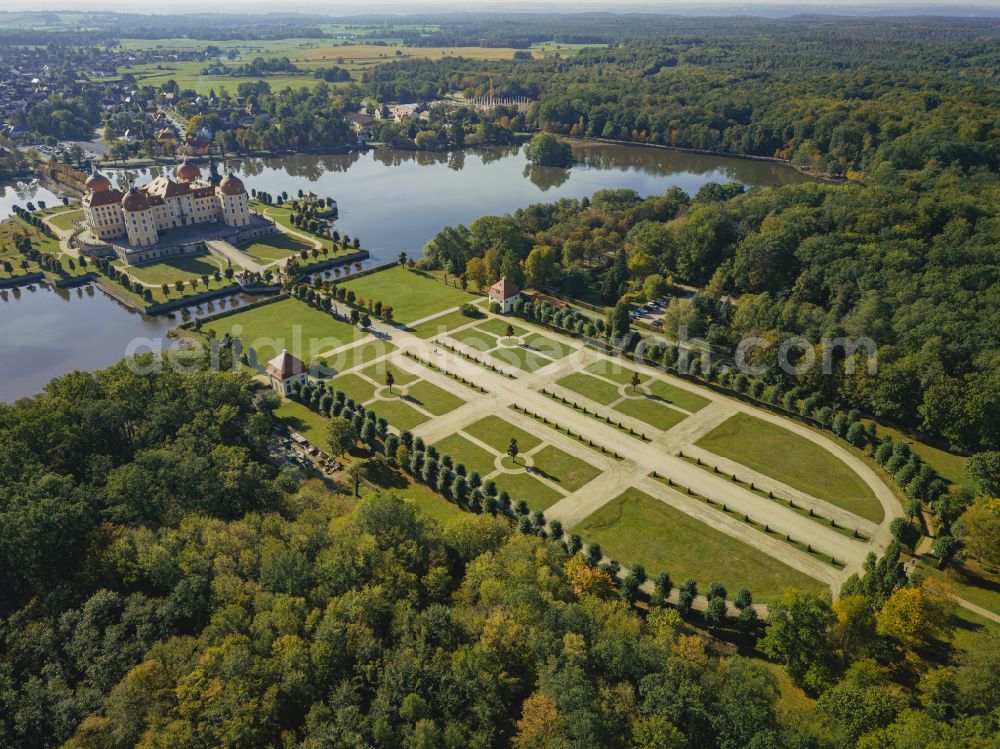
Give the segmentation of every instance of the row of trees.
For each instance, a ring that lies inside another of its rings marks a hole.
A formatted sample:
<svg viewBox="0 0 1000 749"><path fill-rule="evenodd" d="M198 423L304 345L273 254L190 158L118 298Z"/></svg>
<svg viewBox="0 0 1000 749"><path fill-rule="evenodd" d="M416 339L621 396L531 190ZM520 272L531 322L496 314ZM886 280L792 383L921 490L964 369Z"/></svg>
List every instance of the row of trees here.
<svg viewBox="0 0 1000 749"><path fill-rule="evenodd" d="M921 657L929 637L947 635L947 603L929 582L905 579L896 548L847 583L840 600L792 591L773 606L759 646L785 665L793 678L821 695L815 708L779 707L779 683L768 667L686 627L681 617L699 590L692 580L681 583L675 595L669 575L656 575L648 610L629 605L647 576L637 564L615 590L616 567L596 544L586 545L517 501L510 518L462 512L442 527L390 492L376 492L361 500L278 471L265 461L276 399L255 395L252 380L232 371L227 349L220 350L221 373L196 366L137 374L127 362L96 374L75 373L51 382L42 395L0 407L0 544L1 624L0 737L11 747L177 745L291 746L300 749L342 744L485 747L554 745L631 749L673 746L887 747L900 749L928 731L949 746L988 744L990 711L997 702L997 648L984 646L943 669L927 669ZM392 483L397 469L423 454L418 481L432 463L458 477L461 468L408 434L392 435L385 421L323 387L300 391L298 397L333 413L330 441L356 453L360 442L387 455L348 474L349 485ZM705 623L723 632L724 588L711 584ZM466 501L493 493L465 470ZM734 595L742 619L752 620L752 598L742 591Z"/></svg>
<svg viewBox="0 0 1000 749"><path fill-rule="evenodd" d="M470 225L444 228L425 248L427 264L470 277L526 279L570 295L603 297L605 303L646 298L681 280L701 286L697 295L673 298L664 313L665 334L701 338L732 351L747 336L762 339L750 358L766 384L807 390L948 443L954 449L973 452L1000 446L996 422L987 416L995 404L998 337L982 302L994 292L995 284L962 280L993 278L998 272L995 254L987 249L1000 240L987 217L992 213L991 175L931 167L910 179L888 169L861 185L801 184L744 191L742 186L707 185L693 198L676 189L644 200L631 190L600 191L587 201L567 200L529 207L506 216L483 216ZM870 338L878 347L878 377L869 375L866 367L847 368L848 356L835 357L828 373L816 366L796 372L778 366L778 353L785 339L805 339L810 347L793 349L790 364L823 359L823 338Z"/></svg>

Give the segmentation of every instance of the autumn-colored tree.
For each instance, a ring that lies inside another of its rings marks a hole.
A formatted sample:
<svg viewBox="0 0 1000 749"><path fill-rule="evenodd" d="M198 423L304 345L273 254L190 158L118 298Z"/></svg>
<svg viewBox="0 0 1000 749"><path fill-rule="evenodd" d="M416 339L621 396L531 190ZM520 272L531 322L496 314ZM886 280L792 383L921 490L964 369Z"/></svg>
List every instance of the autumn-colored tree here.
<svg viewBox="0 0 1000 749"><path fill-rule="evenodd" d="M571 587L578 597L591 596L602 598L608 598L614 595L615 591L614 581L609 574L595 567L589 567L581 555L577 554L565 563L564 568Z"/></svg>
<svg viewBox="0 0 1000 749"><path fill-rule="evenodd" d="M932 579L925 579L920 587L904 587L897 590L891 595L877 615L876 632L894 638L910 650L915 650L936 637L946 635L952 626L950 620L956 605L944 584Z"/></svg>
<svg viewBox="0 0 1000 749"><path fill-rule="evenodd" d="M522 717L517 723L517 733L512 742L515 749L545 749L558 745L564 724L564 718L559 712L555 701L544 695L536 693L528 697L522 705Z"/></svg>

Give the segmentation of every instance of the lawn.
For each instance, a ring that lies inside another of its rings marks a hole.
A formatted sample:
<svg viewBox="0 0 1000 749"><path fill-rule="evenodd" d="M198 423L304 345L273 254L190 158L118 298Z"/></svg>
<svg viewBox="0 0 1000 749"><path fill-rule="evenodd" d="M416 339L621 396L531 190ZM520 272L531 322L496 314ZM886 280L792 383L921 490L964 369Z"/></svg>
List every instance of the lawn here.
<svg viewBox="0 0 1000 749"><path fill-rule="evenodd" d="M386 418L389 424L399 430L404 431L412 429L430 419L399 399L385 401L379 400L374 402L370 406L378 416Z"/></svg>
<svg viewBox="0 0 1000 749"><path fill-rule="evenodd" d="M405 488L393 488L388 491L414 504L423 512L431 518L443 524L462 513L460 508L444 499L441 495L424 486L411 481Z"/></svg>
<svg viewBox="0 0 1000 749"><path fill-rule="evenodd" d="M373 398L376 386L364 379L353 373L348 373L334 378L328 382L327 387L330 390L338 390L344 392L347 398L355 400L358 403L363 403ZM379 415L385 415L380 412Z"/></svg>
<svg viewBox="0 0 1000 749"><path fill-rule="evenodd" d="M49 217L49 222L61 230L68 231L72 230L75 221L80 221L84 219L84 211L81 209L74 209L72 210L64 210L54 214Z"/></svg>
<svg viewBox="0 0 1000 749"><path fill-rule="evenodd" d="M393 307L394 320L407 324L464 303L474 301L478 297L398 265L385 270L341 282L340 286L353 291L362 298L379 300Z"/></svg>
<svg viewBox="0 0 1000 749"><path fill-rule="evenodd" d="M119 265L118 267L129 275L144 283L158 286L166 282L171 286L178 280L190 281L191 278L207 275L211 278L217 270L223 272L227 266L224 262L212 255L206 254L179 256L158 261L154 263L143 265Z"/></svg>
<svg viewBox="0 0 1000 749"><path fill-rule="evenodd" d="M465 401L460 397L429 382L423 380L407 387L407 397L423 408L436 416L442 415L464 405Z"/></svg>
<svg viewBox="0 0 1000 749"><path fill-rule="evenodd" d="M469 347L482 352L487 352L497 347L498 343L498 339L492 335L483 332L476 327L472 327L464 330L449 334L449 337Z"/></svg>
<svg viewBox="0 0 1000 749"><path fill-rule="evenodd" d="M874 522L881 522L883 518L882 507L866 483L850 468L822 447L785 429L744 413L739 413L729 418L696 443L706 450L734 460L799 490L829 502Z"/></svg>
<svg viewBox="0 0 1000 749"><path fill-rule="evenodd" d="M526 452L541 444L541 440L498 416L490 415L464 428L463 431L495 449L498 453L505 454L512 438L516 439L521 452Z"/></svg>
<svg viewBox="0 0 1000 749"><path fill-rule="evenodd" d="M627 399L615 406L615 410L623 414L640 420L658 429L666 431L685 419L687 415L682 412L664 405L650 398Z"/></svg>
<svg viewBox="0 0 1000 749"><path fill-rule="evenodd" d="M566 356L575 350L574 348L539 334L533 334L528 336L524 340L525 344L551 359L558 359Z"/></svg>
<svg viewBox="0 0 1000 749"><path fill-rule="evenodd" d="M929 577L938 577L946 580L953 588L956 595L1000 615L1000 574L991 572L970 561L964 564L959 561L955 561L942 570L924 560L920 560L917 565L920 573Z"/></svg>
<svg viewBox="0 0 1000 749"><path fill-rule="evenodd" d="M557 381L556 384L579 394L601 404L608 405L621 397L619 387L597 378L586 374L577 372L569 375Z"/></svg>
<svg viewBox="0 0 1000 749"><path fill-rule="evenodd" d="M310 307L303 302L293 299L285 299L280 301L252 307L233 315L205 323L205 327L215 330L220 338L226 333L241 339L244 349L251 347L257 351L258 363L263 364L285 349L307 363L321 353L358 340L365 335L361 330Z"/></svg>
<svg viewBox="0 0 1000 749"><path fill-rule="evenodd" d="M528 331L509 322L505 319L497 318L492 318L476 326L479 329L500 337L506 337L508 326L512 327L515 336L524 336Z"/></svg>
<svg viewBox="0 0 1000 749"><path fill-rule="evenodd" d="M355 368L386 355L396 350L396 346L392 343L380 338L371 337L362 341L354 346L344 349L324 358L324 364L338 372ZM378 378L379 383L384 379L384 375Z"/></svg>
<svg viewBox="0 0 1000 749"><path fill-rule="evenodd" d="M384 465L374 465L365 483L367 487L385 491L411 502L430 517L442 523L462 513L461 509L445 500L442 496L413 480L403 472Z"/></svg>
<svg viewBox="0 0 1000 749"><path fill-rule="evenodd" d="M723 583L732 596L741 586L749 588L758 604L774 600L788 587L818 592L827 590L824 584L741 542L634 488L630 488L570 529L588 542L598 542L605 554L626 566L641 562L650 578L666 570L677 585L687 578L696 579L702 592L714 581Z"/></svg>
<svg viewBox="0 0 1000 749"><path fill-rule="evenodd" d="M361 370L362 374L381 384L384 384L385 378L385 374L387 370L392 372L396 386L404 386L419 379L418 375L412 373L385 360L381 360Z"/></svg>
<svg viewBox="0 0 1000 749"><path fill-rule="evenodd" d="M698 411L708 405L711 401L706 398L670 384L655 378L646 383L651 393L669 404L693 413Z"/></svg>
<svg viewBox="0 0 1000 749"><path fill-rule="evenodd" d="M469 471L477 471L482 477L495 471L495 456L485 450L459 434L453 434L434 444L441 455L450 455L454 462L464 464Z"/></svg>
<svg viewBox="0 0 1000 749"><path fill-rule="evenodd" d="M519 346L511 347L502 346L490 352L490 356L498 361L511 365L528 372L533 372L551 363L549 359L542 356L536 351Z"/></svg>
<svg viewBox="0 0 1000 749"><path fill-rule="evenodd" d="M972 480L965 476L965 465L968 459L922 442L896 429L878 423L877 432L879 436L890 435L894 441L902 441L909 445L913 451L929 464L945 479L953 485L968 487L973 493L978 493L979 489Z"/></svg>
<svg viewBox="0 0 1000 749"><path fill-rule="evenodd" d="M417 337L424 339L430 338L470 323L474 320L458 311L455 311L450 313L442 315L413 327L410 332Z"/></svg>
<svg viewBox="0 0 1000 749"><path fill-rule="evenodd" d="M241 251L263 264L283 260L294 254L298 253L302 250L311 250L312 246L291 235L282 232L258 239L239 247Z"/></svg>
<svg viewBox="0 0 1000 749"><path fill-rule="evenodd" d="M300 434L322 450L329 453L330 449L328 440L329 420L298 402L284 399L281 405L274 414L283 421L293 430Z"/></svg>
<svg viewBox="0 0 1000 749"><path fill-rule="evenodd" d="M585 368L586 372L597 375L616 382L623 384L631 385L631 381L635 370L622 366L618 359L608 359L603 357L598 361L593 363ZM646 375L640 374L640 383L644 383L649 379Z"/></svg>
<svg viewBox="0 0 1000 749"><path fill-rule="evenodd" d="M507 491L514 503L524 499L532 510L539 510L544 511L561 499L563 495L525 472L512 474L500 474L494 479L500 491Z"/></svg>
<svg viewBox="0 0 1000 749"><path fill-rule="evenodd" d="M556 482L563 488L571 492L578 490L602 473L598 468L551 445L547 445L531 456L534 467L545 475L545 477Z"/></svg>

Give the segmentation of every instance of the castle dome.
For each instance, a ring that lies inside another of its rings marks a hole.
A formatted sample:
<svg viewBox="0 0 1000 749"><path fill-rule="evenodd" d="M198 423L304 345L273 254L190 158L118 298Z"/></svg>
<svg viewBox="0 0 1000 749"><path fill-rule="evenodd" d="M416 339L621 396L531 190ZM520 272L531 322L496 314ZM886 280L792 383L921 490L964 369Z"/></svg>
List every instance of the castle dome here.
<svg viewBox="0 0 1000 749"><path fill-rule="evenodd" d="M233 196L247 193L245 187L242 181L232 173L228 173L219 184L219 189L222 194Z"/></svg>
<svg viewBox="0 0 1000 749"><path fill-rule="evenodd" d="M85 181L85 187L94 192L105 192L111 189L111 183L109 179L95 170Z"/></svg>
<svg viewBox="0 0 1000 749"><path fill-rule="evenodd" d="M182 181L189 182L194 180L200 177L200 169L196 166L186 160L178 166L175 173L177 179Z"/></svg>
<svg viewBox="0 0 1000 749"><path fill-rule="evenodd" d="M150 207L146 196L136 188L132 187L125 195L122 200L122 206L125 211L140 211L148 209Z"/></svg>

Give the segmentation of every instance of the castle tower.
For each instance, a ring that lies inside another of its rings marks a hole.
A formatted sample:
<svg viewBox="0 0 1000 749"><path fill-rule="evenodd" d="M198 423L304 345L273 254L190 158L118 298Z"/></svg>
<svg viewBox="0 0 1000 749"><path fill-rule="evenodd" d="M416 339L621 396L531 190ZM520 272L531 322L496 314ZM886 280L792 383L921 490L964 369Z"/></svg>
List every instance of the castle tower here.
<svg viewBox="0 0 1000 749"><path fill-rule="evenodd" d="M251 217L247 192L243 183L240 179L230 172L218 184L215 189L220 205L223 222L229 226L242 227L250 224Z"/></svg>
<svg viewBox="0 0 1000 749"><path fill-rule="evenodd" d="M146 195L133 186L125 195L121 202L124 218L125 228L129 243L134 246L144 246L153 244L158 241L158 233L152 210Z"/></svg>
<svg viewBox="0 0 1000 749"><path fill-rule="evenodd" d="M102 240L120 237L125 234L125 226L122 219L121 201L123 196L121 192L113 188L109 179L95 170L85 181L86 190L81 202L83 207L86 225L95 237Z"/></svg>
<svg viewBox="0 0 1000 749"><path fill-rule="evenodd" d="M185 159L177 168L175 174L178 182L188 183L192 182L200 177L200 171L198 167Z"/></svg>

